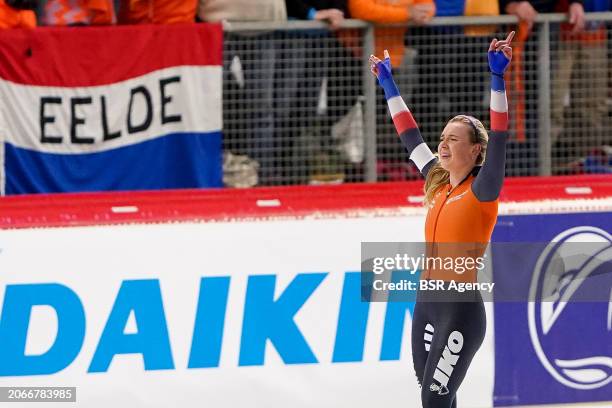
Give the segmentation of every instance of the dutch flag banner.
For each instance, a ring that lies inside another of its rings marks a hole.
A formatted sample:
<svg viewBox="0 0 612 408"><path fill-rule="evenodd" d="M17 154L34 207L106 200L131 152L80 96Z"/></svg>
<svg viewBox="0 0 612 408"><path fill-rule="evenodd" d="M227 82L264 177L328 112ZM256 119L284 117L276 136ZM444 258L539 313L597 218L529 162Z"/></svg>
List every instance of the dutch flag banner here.
<svg viewBox="0 0 612 408"><path fill-rule="evenodd" d="M221 25L188 24L184 25L57 28L41 28L34 30L6 30L0 38L0 129L2 172L1 185L4 195L58 192L137 190L213 187L222 186L222 57L223 37Z"/></svg>

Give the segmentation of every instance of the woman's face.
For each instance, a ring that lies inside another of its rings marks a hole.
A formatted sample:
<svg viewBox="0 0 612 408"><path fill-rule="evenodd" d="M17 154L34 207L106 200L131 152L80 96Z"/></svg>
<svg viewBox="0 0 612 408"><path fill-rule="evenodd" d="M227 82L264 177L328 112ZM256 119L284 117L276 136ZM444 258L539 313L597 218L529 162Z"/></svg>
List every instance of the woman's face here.
<svg viewBox="0 0 612 408"><path fill-rule="evenodd" d="M469 125L459 122L452 122L447 124L442 133L438 149L440 164L443 168L451 173L462 173L474 167L481 148L480 144L473 144L470 140L470 136L473 131Z"/></svg>

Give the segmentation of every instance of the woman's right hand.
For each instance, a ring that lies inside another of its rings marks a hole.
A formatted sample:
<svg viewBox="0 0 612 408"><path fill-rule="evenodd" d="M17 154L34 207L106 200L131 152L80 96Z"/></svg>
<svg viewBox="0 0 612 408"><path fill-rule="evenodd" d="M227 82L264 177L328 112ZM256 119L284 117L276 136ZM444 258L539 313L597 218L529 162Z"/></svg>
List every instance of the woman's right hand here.
<svg viewBox="0 0 612 408"><path fill-rule="evenodd" d="M369 59L371 71L377 78L380 84L383 85L383 81L388 79L392 79L392 70L390 58L388 51L384 49L384 60L381 61L377 56L371 55Z"/></svg>
<svg viewBox="0 0 612 408"><path fill-rule="evenodd" d="M333 31L339 28L341 24L344 20L344 12L338 9L323 9L317 11L314 16L315 20L328 22L328 23Z"/></svg>
<svg viewBox="0 0 612 408"><path fill-rule="evenodd" d="M529 1L510 1L507 5L505 10L507 14L512 14L517 16L520 22L524 22L527 26L529 33L531 30L533 25L536 18L538 14Z"/></svg>
<svg viewBox="0 0 612 408"><path fill-rule="evenodd" d="M409 13L410 19L409 21L417 25L421 25L427 22L432 19L435 14L435 5L432 1L432 3L420 3L409 6Z"/></svg>

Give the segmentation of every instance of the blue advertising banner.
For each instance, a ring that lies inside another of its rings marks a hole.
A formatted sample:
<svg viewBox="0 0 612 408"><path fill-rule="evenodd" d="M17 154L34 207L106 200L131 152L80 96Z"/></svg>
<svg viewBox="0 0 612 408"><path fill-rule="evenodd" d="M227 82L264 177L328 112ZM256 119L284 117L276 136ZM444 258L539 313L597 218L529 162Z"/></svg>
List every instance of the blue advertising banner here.
<svg viewBox="0 0 612 408"><path fill-rule="evenodd" d="M500 217L493 235L493 242L535 243L522 245L520 253L499 250L500 246L492 246L493 272L497 290L513 294L515 301L498 301L494 303L495 337L495 370L494 405L499 406L606 401L612 400L612 262L612 213L594 213L528 215L506 216ZM573 264L564 263L560 270L559 261L568 258L566 252L569 244L580 244L584 253L582 257L573 256ZM586 296L594 296L590 302Z"/></svg>

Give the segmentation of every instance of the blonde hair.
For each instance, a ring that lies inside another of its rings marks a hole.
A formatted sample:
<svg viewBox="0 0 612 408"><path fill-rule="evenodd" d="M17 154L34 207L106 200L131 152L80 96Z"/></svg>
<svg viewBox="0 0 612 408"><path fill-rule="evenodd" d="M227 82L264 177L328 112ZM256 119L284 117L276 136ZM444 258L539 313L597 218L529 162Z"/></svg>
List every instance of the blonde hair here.
<svg viewBox="0 0 612 408"><path fill-rule="evenodd" d="M480 143L481 150L475 161L475 165L482 165L485 159L488 141L488 134L482 123L477 119L471 116L465 115L458 115L450 119L448 123L453 123L457 122L465 124L470 130L470 142L473 144ZM425 205L431 205L435 194L443 185L449 183L450 177L449 172L442 167L438 161L430 170L427 175L424 188L425 197L424 201Z"/></svg>

